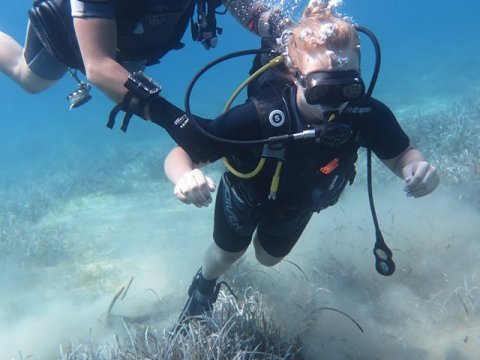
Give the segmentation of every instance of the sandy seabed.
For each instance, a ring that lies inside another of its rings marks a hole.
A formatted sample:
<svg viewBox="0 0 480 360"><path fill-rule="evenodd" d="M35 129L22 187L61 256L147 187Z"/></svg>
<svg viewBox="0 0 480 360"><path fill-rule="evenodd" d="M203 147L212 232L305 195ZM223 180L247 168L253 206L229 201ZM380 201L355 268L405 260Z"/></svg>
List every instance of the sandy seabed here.
<svg viewBox="0 0 480 360"><path fill-rule="evenodd" d="M478 183L480 149L476 141L480 132L478 121L480 102L468 100L454 107L458 115L452 123L448 104L444 102L425 113L417 113L410 109L396 109L412 140L440 169L442 184L432 195L421 199L405 198L402 182L379 169L378 161L374 162L374 190L380 226L398 267L393 277L382 277L374 270L374 230L369 210L365 179L364 156L359 157L357 182L345 191L337 205L314 216L302 237L287 259L273 268L264 268L256 264L254 254L249 250L244 261L225 275L236 291L249 286L262 295L262 303L285 337L298 335L303 347L301 359L402 359L476 359L480 350L480 286L479 271L480 205ZM199 209L179 203L173 196L173 189L161 174L161 163L167 149L145 152L146 148L155 149L157 144L141 144L101 150L100 158L85 159L84 148L63 151L64 163L33 169L32 180L0 189L0 252L0 360L83 359L65 356L67 349L84 346L90 349L127 337L128 329L121 322L107 327L106 316L108 307L119 288L134 279L125 298L116 302L113 312L126 318L146 316L159 334L172 328L186 299L186 292L193 275L200 266L203 252L211 242L213 207ZM208 172L218 181L220 174L218 166Z"/></svg>
<svg viewBox="0 0 480 360"><path fill-rule="evenodd" d="M269 270L256 265L252 252L247 253L244 268L249 269L251 285L259 289L278 320L288 332L298 333L304 346L303 357L309 359L473 359L480 350L479 302L480 280L477 275L480 231L478 209L459 199L455 189L441 188L430 197L416 200L404 197L401 181L394 180L388 187L381 186L375 193L380 224L387 242L393 250L398 271L386 279L375 272L373 254L374 233L364 184L358 182L343 195L338 205L315 216L287 261ZM171 194L170 186L151 183L131 193L110 195L90 194L69 200L47 212L29 230L40 232L48 229L67 248L65 258L47 264L38 259L33 264L11 257L1 264L2 291L0 297L0 349L2 359L60 359L59 346L72 340L101 342L112 338L114 332L123 331L107 327L105 321L106 310L118 287L135 277L127 296L116 304L114 312L125 315L155 314L158 326L168 329L174 322L186 298L186 289L201 260L202 253L210 243L213 209L198 209L178 203ZM335 312L321 311L321 307L331 307L347 313L361 325L363 333L348 319Z"/></svg>

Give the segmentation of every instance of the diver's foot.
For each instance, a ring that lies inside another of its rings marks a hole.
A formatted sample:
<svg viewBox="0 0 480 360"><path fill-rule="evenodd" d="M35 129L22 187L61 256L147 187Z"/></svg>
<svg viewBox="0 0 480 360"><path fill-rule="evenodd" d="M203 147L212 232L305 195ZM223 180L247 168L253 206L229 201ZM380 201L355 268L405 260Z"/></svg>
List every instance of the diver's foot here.
<svg viewBox="0 0 480 360"><path fill-rule="evenodd" d="M216 279L212 280L207 280L204 278L200 269L195 276L189 288L188 292L189 298L179 318L179 323L184 322L187 318L200 315L208 315L213 310L213 306L218 296L220 285L216 283Z"/></svg>

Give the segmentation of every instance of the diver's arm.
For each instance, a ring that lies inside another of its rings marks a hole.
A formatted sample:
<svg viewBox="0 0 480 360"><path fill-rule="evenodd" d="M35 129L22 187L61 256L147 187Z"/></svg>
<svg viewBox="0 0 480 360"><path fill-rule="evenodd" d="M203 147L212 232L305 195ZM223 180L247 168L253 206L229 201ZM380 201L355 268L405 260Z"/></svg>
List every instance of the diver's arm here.
<svg viewBox="0 0 480 360"><path fill-rule="evenodd" d="M158 96L149 103L149 110L151 121L156 123L164 128L175 142L185 150L194 163L201 164L199 163L213 162L223 157L231 151L233 145L218 142L205 135L198 131L196 126L194 126L194 121L208 133L221 138L233 140L255 140L260 138L261 133L255 105L251 102L247 102L231 109L212 121L196 116L192 119L184 111L170 103L162 97Z"/></svg>
<svg viewBox="0 0 480 360"><path fill-rule="evenodd" d="M200 161L213 162L230 153L239 147L214 141L204 137L201 146L195 149L190 146L190 142L183 141L185 149L178 147L173 149L166 157L164 167L166 175L175 185L174 195L181 201L188 204L192 203L198 207L207 206L211 201L211 194L215 189L213 181L202 173L198 168L203 165ZM211 121L203 121L201 125L206 131L221 138L233 140L251 140L258 139L261 133L258 116L255 104L249 101L233 108ZM190 121L184 127L180 126L176 131L170 131L175 135L189 127ZM201 134L197 134L197 138L202 138ZM193 140L192 136L188 137Z"/></svg>
<svg viewBox="0 0 480 360"><path fill-rule="evenodd" d="M130 73L115 60L116 46L116 26L114 20L106 18L74 18L74 25L79 45L86 70L87 78L118 104L122 106L122 110L133 112L144 119L149 120L163 127L177 143L187 149L195 161L203 161L205 158L196 158L196 154L203 155L204 140L195 129L183 110L177 107L161 96L151 99L146 103L135 92L131 92L126 86ZM114 126L109 120L109 127Z"/></svg>
<svg viewBox="0 0 480 360"><path fill-rule="evenodd" d="M128 78L129 72L115 60L117 37L115 20L104 18L78 18L74 17L74 24L75 31L85 68L87 78L100 89L110 98L117 103L121 102L126 94L127 90L124 85Z"/></svg>
<svg viewBox="0 0 480 360"><path fill-rule="evenodd" d="M165 159L164 163L164 167L165 173L168 179L175 185L181 177L187 172L192 171L193 169L201 167L203 165L195 164L191 158L185 150L178 146L172 149L169 153Z"/></svg>
<svg viewBox="0 0 480 360"><path fill-rule="evenodd" d="M286 26L289 22L283 15L279 8L272 8L263 1L253 0L222 0L225 7L236 19L238 21L248 29L261 37L279 37Z"/></svg>
<svg viewBox="0 0 480 360"><path fill-rule="evenodd" d="M406 185L404 189L408 196L412 196L416 198L427 195L435 190L440 181L438 172L436 167L427 162L421 152L409 145L403 152L394 158L382 160L383 162L391 171L404 180Z"/></svg>
<svg viewBox="0 0 480 360"><path fill-rule="evenodd" d="M180 147L174 147L167 156L164 163L165 172L170 181L175 185L174 194L179 200L187 204L193 204L198 207L208 206L212 201L211 192L215 191L215 185L212 179L206 175L198 168L202 164L194 164L192 160L186 152Z"/></svg>

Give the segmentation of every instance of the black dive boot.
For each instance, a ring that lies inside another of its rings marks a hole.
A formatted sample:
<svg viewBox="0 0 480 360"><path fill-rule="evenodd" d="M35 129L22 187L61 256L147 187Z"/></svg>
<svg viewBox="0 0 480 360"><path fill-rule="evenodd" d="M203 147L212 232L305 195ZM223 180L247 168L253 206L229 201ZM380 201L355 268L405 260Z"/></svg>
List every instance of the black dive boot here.
<svg viewBox="0 0 480 360"><path fill-rule="evenodd" d="M182 323L186 318L209 313L213 310L213 305L217 299L220 288L220 283L216 284L216 279L212 280L207 280L203 277L200 269L193 279L188 291L189 298L179 318L178 323Z"/></svg>

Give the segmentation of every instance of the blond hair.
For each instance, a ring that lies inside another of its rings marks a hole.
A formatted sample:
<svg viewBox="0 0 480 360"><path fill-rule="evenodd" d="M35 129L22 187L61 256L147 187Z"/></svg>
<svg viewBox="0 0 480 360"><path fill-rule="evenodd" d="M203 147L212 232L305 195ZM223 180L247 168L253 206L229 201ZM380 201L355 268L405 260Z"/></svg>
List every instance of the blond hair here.
<svg viewBox="0 0 480 360"><path fill-rule="evenodd" d="M290 35L286 44L286 48L288 55L294 66L302 61L305 57L316 58L328 58L333 68L341 68L343 63L350 60L341 54L353 49L355 54L359 57L359 36L354 26L351 22L339 17L331 7L322 2L317 1L313 2L306 8L300 21L296 26L290 29Z"/></svg>

